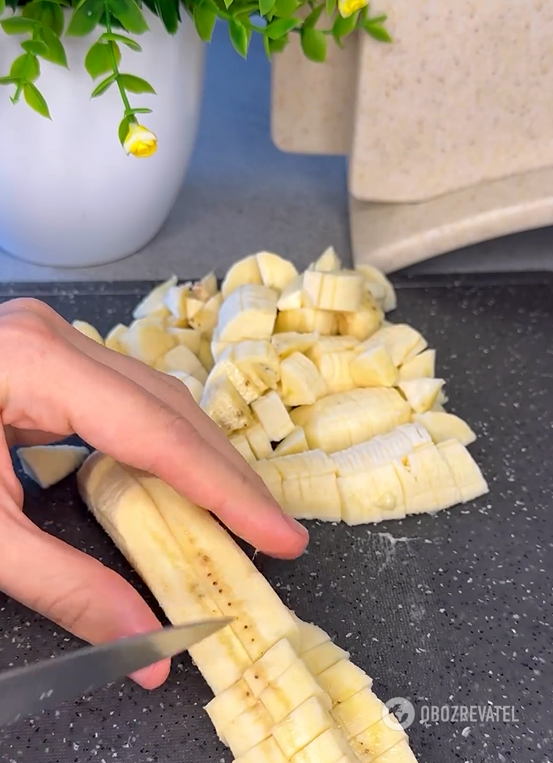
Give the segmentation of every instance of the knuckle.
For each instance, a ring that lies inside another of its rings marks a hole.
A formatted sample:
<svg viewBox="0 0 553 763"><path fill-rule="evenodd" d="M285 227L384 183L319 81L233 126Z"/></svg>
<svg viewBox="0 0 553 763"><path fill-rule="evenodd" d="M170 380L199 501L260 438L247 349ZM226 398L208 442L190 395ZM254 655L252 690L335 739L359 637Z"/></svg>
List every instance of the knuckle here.
<svg viewBox="0 0 553 763"><path fill-rule="evenodd" d="M37 300L29 298L21 298L8 303L8 307L0 312L0 334L4 341L10 341L27 344L34 339L47 340L52 341L57 334L49 322L51 308Z"/></svg>
<svg viewBox="0 0 553 763"><path fill-rule="evenodd" d="M68 587L66 581L58 581L36 595L34 601L30 603L31 608L70 632L76 634L83 632L93 606L92 598L85 588Z"/></svg>

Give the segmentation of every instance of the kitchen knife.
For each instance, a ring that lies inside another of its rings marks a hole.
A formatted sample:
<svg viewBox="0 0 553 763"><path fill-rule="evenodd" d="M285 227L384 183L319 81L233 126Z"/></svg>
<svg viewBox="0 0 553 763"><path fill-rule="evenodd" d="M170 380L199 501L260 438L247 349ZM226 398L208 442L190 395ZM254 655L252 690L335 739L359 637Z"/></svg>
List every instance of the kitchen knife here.
<svg viewBox="0 0 553 763"><path fill-rule="evenodd" d="M211 635L231 622L233 618L221 617L168 627L144 634L124 638L94 646L77 649L70 653L23 667L11 669L0 673L0 726L5 726L25 716L60 705L63 701L81 696L114 681L121 680L131 673L182 652Z"/></svg>

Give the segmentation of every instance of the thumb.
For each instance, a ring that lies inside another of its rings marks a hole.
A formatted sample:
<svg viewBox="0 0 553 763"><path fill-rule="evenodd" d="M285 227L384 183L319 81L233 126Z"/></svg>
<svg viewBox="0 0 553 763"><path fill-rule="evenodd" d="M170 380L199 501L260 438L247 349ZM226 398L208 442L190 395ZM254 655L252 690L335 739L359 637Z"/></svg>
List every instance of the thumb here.
<svg viewBox="0 0 553 763"><path fill-rule="evenodd" d="M79 551L37 528L22 513L16 514L9 511L0 511L0 589L13 598L46 617L83 640L96 644L161 628L160 622L136 590L120 576L93 558ZM165 660L136 672L131 677L146 689L156 688L164 682L169 673L170 661Z"/></svg>

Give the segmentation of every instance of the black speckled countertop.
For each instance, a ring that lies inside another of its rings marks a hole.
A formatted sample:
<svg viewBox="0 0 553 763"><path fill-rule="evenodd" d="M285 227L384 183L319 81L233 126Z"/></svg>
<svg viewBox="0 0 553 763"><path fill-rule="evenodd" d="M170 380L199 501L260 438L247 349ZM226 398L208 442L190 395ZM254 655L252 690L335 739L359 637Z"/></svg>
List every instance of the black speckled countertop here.
<svg viewBox="0 0 553 763"><path fill-rule="evenodd" d="M402 696L414 703L416 718L408 733L419 763L551 763L553 759L553 595L553 282L550 275L463 277L454 283L438 278L398 282L399 308L391 319L408 321L422 332L438 351L437 372L447 380L448 409L466 418L480 437L471 448L490 484L490 493L476 502L430 516L360 528L312 524L309 552L293 563L257 557L257 564L286 602L304 618L318 622L374 679L374 689L383 701ZM207 687L187 658L175 660L171 676L162 688L149 694L127 681L0 732L0 760L6 763L188 763L231 761L230 753L219 744L202 707L211 697ZM143 586L80 502L72 476L46 492L26 482L26 511L42 528L113 566L144 592ZM105 331L119 320L129 320L131 310L151 284L18 284L0 288L0 300L20 295L40 296L70 320L81 317ZM23 664L77 647L77 640L0 594L0 668ZM429 706L466 707L472 716L421 722ZM485 708L492 707L503 717L494 720Z"/></svg>

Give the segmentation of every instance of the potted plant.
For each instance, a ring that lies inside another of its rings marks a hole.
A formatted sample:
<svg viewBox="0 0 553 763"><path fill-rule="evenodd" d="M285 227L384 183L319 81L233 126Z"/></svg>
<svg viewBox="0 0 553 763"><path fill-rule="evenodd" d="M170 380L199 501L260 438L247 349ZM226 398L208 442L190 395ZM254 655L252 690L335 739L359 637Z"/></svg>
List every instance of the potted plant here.
<svg viewBox="0 0 553 763"><path fill-rule="evenodd" d="M216 20L226 23L233 47L246 58L253 33L261 35L268 58L285 48L292 33L300 36L303 53L311 60L324 62L330 38L339 45L353 30L362 29L378 39L388 39L383 17L370 18L365 0L95 0L0 0L0 26L4 37L0 46L0 118L2 133L0 157L0 248L26 261L53 266L87 266L113 261L137 252L157 234L173 206L185 176L197 130L203 81L204 43L210 42Z"/></svg>

